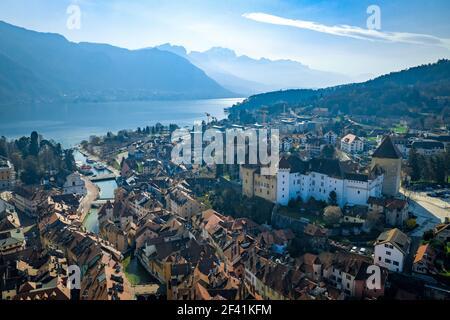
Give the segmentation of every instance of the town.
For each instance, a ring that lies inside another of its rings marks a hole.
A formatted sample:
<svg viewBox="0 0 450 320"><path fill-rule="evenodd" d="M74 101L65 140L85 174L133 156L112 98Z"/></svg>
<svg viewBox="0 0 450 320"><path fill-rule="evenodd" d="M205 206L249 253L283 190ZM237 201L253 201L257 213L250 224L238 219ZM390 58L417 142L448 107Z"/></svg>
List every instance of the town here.
<svg viewBox="0 0 450 320"><path fill-rule="evenodd" d="M223 133L229 130L279 130L279 158L275 175L264 175L265 164L243 163L228 161L221 163L176 163L172 158L172 151L179 141L171 137L179 126L162 124L91 137L73 149L64 150L57 142L47 140L36 132L17 140L0 139L0 288L2 300L303 300L450 299L450 132L448 127L422 127L394 117L375 126L365 119L333 114L326 108L287 107L277 114L263 109L243 117L240 110L229 110L229 117L220 121L207 114L200 128L183 128L193 136L211 129ZM77 289L71 286L67 270L70 265L79 266L81 287ZM374 265L381 271L376 287L370 285L368 272ZM244 146L247 160L251 149Z"/></svg>

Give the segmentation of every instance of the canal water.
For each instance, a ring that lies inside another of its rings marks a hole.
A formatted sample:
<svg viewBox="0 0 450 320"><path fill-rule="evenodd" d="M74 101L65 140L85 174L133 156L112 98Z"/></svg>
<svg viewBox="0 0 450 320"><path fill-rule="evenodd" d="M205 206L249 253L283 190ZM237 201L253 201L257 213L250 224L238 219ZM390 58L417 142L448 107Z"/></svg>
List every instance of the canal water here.
<svg viewBox="0 0 450 320"><path fill-rule="evenodd" d="M114 200L114 193L117 188L117 184L115 180L109 180L105 181L94 182L99 187L100 191L99 200ZM92 207L89 213L83 222L83 224L88 231L96 234L99 232L98 213L98 209ZM75 150L74 155L75 161L79 162L83 164L87 164L87 157L77 150ZM91 168L94 175L100 175L112 173L108 170L96 170L95 168Z"/></svg>
<svg viewBox="0 0 450 320"><path fill-rule="evenodd" d="M147 272L143 266L142 267L137 258L131 254L128 254L122 262L125 273L128 279L132 285L139 285L154 284L158 283L156 279ZM107 181L100 181L95 183L100 189L100 200L114 200L114 193L118 186L115 180L109 180ZM91 208L83 223L86 230L95 234L99 234L99 228L98 213L99 209L95 208ZM74 153L75 162L76 161L87 165L87 158L77 150ZM112 173L108 170L96 170L94 167L92 170L95 176Z"/></svg>

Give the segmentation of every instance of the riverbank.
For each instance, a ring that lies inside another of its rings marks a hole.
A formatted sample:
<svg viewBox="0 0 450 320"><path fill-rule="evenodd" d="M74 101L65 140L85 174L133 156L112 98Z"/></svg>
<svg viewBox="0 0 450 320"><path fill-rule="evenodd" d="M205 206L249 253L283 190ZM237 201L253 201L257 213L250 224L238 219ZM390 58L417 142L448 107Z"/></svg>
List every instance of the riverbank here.
<svg viewBox="0 0 450 320"><path fill-rule="evenodd" d="M111 166L104 162L105 161L101 159L97 156L88 152L88 151L84 149L80 146L77 146L78 151L83 155L88 158L93 160L105 166L107 170L114 174L116 177L119 176L120 176L120 171L115 168Z"/></svg>
<svg viewBox="0 0 450 320"><path fill-rule="evenodd" d="M87 215L88 215L93 203L98 199L100 194L100 190L95 184L91 182L89 178L85 176L82 176L82 180L86 183L85 184L87 190L87 194L82 200L80 204L79 210L80 212L80 219L82 223L85 220Z"/></svg>

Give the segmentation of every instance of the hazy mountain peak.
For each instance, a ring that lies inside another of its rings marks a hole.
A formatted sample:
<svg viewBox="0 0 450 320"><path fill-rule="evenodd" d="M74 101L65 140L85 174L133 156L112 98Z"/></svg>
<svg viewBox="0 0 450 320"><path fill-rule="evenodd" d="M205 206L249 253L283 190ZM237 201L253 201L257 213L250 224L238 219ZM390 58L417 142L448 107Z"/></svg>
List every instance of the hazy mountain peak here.
<svg viewBox="0 0 450 320"><path fill-rule="evenodd" d="M274 60L264 57L257 59L244 55L239 55L232 49L220 47L213 47L203 52L197 51L193 51L187 54L187 50L184 47L165 44L157 47L158 49L172 52L184 57L203 70L211 77L224 87L234 92L239 92L246 95L283 89L300 88L316 88L333 86L353 82L351 78L340 74L312 69L308 66L296 61L288 59L282 59Z"/></svg>
<svg viewBox="0 0 450 320"><path fill-rule="evenodd" d="M213 56L217 58L236 58L237 56L235 52L235 51L232 50L227 48L219 47L212 47L212 48L202 53L209 56Z"/></svg>
<svg viewBox="0 0 450 320"><path fill-rule="evenodd" d="M165 51L171 52L183 57L186 57L187 55L187 50L182 46L173 45L169 43L165 43L156 47L156 49L160 50Z"/></svg>

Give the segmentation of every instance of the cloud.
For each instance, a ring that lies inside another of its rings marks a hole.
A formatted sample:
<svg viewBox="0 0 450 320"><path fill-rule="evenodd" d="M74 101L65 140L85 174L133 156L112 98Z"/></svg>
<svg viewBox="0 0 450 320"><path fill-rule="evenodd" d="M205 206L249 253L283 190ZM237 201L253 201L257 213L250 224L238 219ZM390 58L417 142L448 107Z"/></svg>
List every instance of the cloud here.
<svg viewBox="0 0 450 320"><path fill-rule="evenodd" d="M424 45L430 45L444 47L450 50L450 39L439 38L431 35L399 32L384 32L376 30L370 30L354 26L344 25L329 26L310 21L290 19L263 13L247 13L242 16L254 21L271 24L294 27L323 33L333 35L369 41L378 41L398 43L404 43Z"/></svg>

